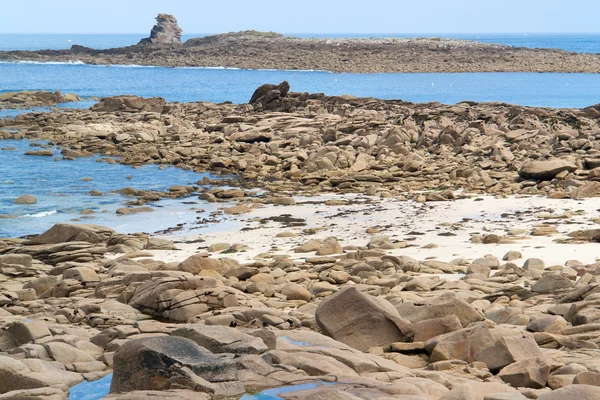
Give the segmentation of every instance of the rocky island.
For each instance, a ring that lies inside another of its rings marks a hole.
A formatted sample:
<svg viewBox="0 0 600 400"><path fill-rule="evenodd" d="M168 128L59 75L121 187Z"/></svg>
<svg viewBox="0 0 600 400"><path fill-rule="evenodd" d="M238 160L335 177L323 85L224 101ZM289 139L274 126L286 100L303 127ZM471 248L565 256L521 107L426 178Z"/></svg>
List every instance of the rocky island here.
<svg viewBox="0 0 600 400"><path fill-rule="evenodd" d="M170 164L186 169L236 175L224 188L212 181L169 188L168 193L122 188L126 210L152 206L165 197L186 197L192 207L218 203L212 221L195 221L190 228L228 221L207 232L162 235L122 234L86 219L61 223L30 237L0 239L0 399L66 399L66 391L83 381L107 382L108 399L229 399L286 386L285 399L512 400L596 399L600 397L600 324L597 246L600 236L596 198L600 195L600 105L579 109L551 109L495 103L426 104L293 92L287 82L259 86L247 104L167 103L164 99L129 96L106 97L89 109L34 112L0 120L2 138L46 139L36 147L61 146L64 162L96 153L114 157L127 165Z"/></svg>
<svg viewBox="0 0 600 400"><path fill-rule="evenodd" d="M137 45L120 48L100 50L74 45L68 50L12 51L0 51L0 61L31 61L44 62L55 61L110 65L146 65L170 67L223 67L249 69L320 70L336 72L369 73L400 72L567 72L600 73L600 55L572 53L561 50L520 48L464 40L442 39L375 39L304 39L285 36L271 32L246 31L195 38L181 44L181 31L174 16L160 13L149 38L141 40Z"/></svg>

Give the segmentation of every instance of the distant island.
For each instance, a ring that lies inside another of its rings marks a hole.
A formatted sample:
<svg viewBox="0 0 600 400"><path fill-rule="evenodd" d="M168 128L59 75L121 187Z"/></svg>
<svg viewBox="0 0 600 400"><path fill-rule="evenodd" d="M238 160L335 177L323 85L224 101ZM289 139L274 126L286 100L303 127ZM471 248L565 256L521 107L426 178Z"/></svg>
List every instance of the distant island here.
<svg viewBox="0 0 600 400"><path fill-rule="evenodd" d="M561 72L600 73L600 54L582 54L553 49L533 49L481 43L475 41L432 38L399 39L395 38L351 39L307 39L291 37L272 32L245 31L194 38L181 43L181 30L174 15L159 14L149 37L132 46L102 50L94 49L74 44L69 50L11 51L0 52L0 61L74 62L79 61L87 64L108 65L146 65L170 67L222 67L248 69L311 70L360 73L411 72Z"/></svg>

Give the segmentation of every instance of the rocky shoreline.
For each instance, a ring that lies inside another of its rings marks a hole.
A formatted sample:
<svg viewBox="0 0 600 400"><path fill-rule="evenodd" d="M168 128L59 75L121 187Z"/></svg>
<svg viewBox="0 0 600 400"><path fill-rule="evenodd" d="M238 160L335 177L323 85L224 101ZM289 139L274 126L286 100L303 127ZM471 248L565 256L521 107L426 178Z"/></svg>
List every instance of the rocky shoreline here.
<svg viewBox="0 0 600 400"><path fill-rule="evenodd" d="M579 395L588 400L598 396L598 338L595 245L580 239L559 245L555 240L587 225L590 214L581 213L581 204L560 203L569 213L558 209L540 212L541 203L533 198L529 207L518 198L507 199L500 209L519 208L499 220L493 216L465 219L451 210L456 207L468 214L481 199L483 209L492 210L497 200L487 196L426 205L412 201L395 210L399 202L368 196L344 196L333 198L314 197L286 204L256 206L230 229L184 237L151 237L141 234L123 235L99 226L59 224L33 239L0 239L0 399L66 399L66 390L85 379L92 381L113 373L109 398L132 399L147 397L182 399L234 398L272 388L303 384L281 396L286 399L376 399L425 400L554 399ZM556 263L565 250L579 257ZM539 225L547 227L550 220L555 229L540 236ZM594 206L587 200L585 210L593 214ZM543 258L529 257L539 247ZM418 259L407 255L416 251L424 252ZM352 216L370 212L365 220Z"/></svg>
<svg viewBox="0 0 600 400"><path fill-rule="evenodd" d="M24 114L0 121L0 134L7 139L43 139L63 148L62 162L95 154L119 157L118 162L133 166L151 163L236 175L239 187L175 187L166 194L123 189L128 208L144 207L163 197L196 197L192 208L207 201L221 205L203 231L163 235L121 234L103 226L62 223L33 238L0 238L0 399L66 399L67 390L85 379L93 381L113 373L110 398L230 399L282 386L306 384L279 396L287 399L514 400L594 399L600 397L600 371L597 243L600 237L595 197L600 195L600 106L577 109L532 108L496 103L422 104L292 92L287 82L259 87L247 104L176 103L130 96L106 97L88 110L74 109Z"/></svg>
<svg viewBox="0 0 600 400"><path fill-rule="evenodd" d="M153 29L150 37L133 46L103 50L97 50L77 45L68 50L10 51L0 52L0 61L69 62L80 62L97 65L136 65L174 67L221 67L246 69L313 70L354 73L479 72L545 72L600 73L600 55L572 53L560 50L519 48L464 40L442 39L304 39L285 36L270 32L245 31L191 39L181 44L181 31L174 16L161 14L157 18L157 24Z"/></svg>
<svg viewBox="0 0 600 400"><path fill-rule="evenodd" d="M17 109L37 107L42 107L55 106L62 103L81 101L80 97L74 94L67 94L63 95L59 90L53 93L45 91L21 91L19 92L5 92L0 94L0 110L5 109Z"/></svg>
<svg viewBox="0 0 600 400"><path fill-rule="evenodd" d="M502 103L417 104L368 98L290 92L286 81L278 85L262 85L251 98L252 104L168 103L162 98L145 99L133 96L106 97L89 109L66 109L59 112L36 112L20 115L12 119L0 119L1 134L4 139L43 139L62 148L66 158L86 157L95 154L117 157L119 162L127 165L168 164L200 172L208 171L237 177L239 184L248 188L260 187L274 193L296 192L319 193L325 191L374 194L383 198L400 197L431 201L455 198L453 190L501 195L522 194L542 194L554 198L582 198L596 196L600 190L600 106L591 106L584 109L557 109L515 106Z"/></svg>

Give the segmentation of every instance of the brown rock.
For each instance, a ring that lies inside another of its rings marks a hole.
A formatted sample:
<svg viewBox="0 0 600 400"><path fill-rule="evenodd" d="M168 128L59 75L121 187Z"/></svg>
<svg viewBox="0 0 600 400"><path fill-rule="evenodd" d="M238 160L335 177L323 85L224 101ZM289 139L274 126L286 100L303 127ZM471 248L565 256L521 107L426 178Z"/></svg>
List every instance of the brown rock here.
<svg viewBox="0 0 600 400"><path fill-rule="evenodd" d="M551 368L552 362L543 356L541 357L531 358L515 362L503 368L497 375L505 382L514 387L524 387L538 389L544 388L548 379Z"/></svg>
<svg viewBox="0 0 600 400"><path fill-rule="evenodd" d="M152 28L150 38L145 38L139 41L138 45L182 45L181 38L182 29L178 25L177 20L173 15L165 14L159 14L156 18L157 24Z"/></svg>
<svg viewBox="0 0 600 400"><path fill-rule="evenodd" d="M567 161L560 159L553 159L555 160L541 161L533 161L525 163L519 171L519 175L523 178L527 179L546 180L552 180L559 172L565 171L574 172L577 168L575 165Z"/></svg>
<svg viewBox="0 0 600 400"><path fill-rule="evenodd" d="M322 331L329 336L358 350L365 351L372 347L388 345L394 342L405 341L413 336L412 326L409 322L400 317L392 305L385 300L367 295L352 287L348 287L325 299L318 307L315 316L317 323Z"/></svg>

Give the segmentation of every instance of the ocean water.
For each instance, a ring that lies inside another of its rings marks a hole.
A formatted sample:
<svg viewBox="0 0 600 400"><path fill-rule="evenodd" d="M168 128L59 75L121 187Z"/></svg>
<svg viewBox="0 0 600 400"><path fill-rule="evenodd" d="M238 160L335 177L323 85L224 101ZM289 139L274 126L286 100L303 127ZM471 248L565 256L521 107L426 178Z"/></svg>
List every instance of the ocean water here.
<svg viewBox="0 0 600 400"><path fill-rule="evenodd" d="M509 45L515 47L544 48L551 48L583 53L600 53L600 34L596 33L582 34L523 33L503 34L474 34L418 33L392 34L370 33L358 34L352 33L324 34L291 33L287 36L310 38L369 38L373 37L382 38L390 37L401 38L409 38L420 37L474 40L485 43ZM133 45L143 38L148 36L148 32L137 34L105 34L101 35L85 34L0 34L0 50L18 50L67 49L76 44L98 49L103 49ZM206 36L204 32L197 34L184 34L181 39L185 41L191 38Z"/></svg>
<svg viewBox="0 0 600 400"><path fill-rule="evenodd" d="M0 215L11 215L17 218L0 218L0 237L13 237L40 233L56 223L79 219L79 223L90 223L108 226L122 233L145 232L149 233L173 227L180 223L192 222L197 218L217 209L217 205L205 202L194 197L183 199L169 199L147 204L156 210L151 213L118 215L114 212L132 198L109 192L128 187L136 189L158 190L163 191L174 185L194 185L206 175L169 166L162 170L156 165L149 165L138 168L117 164L109 164L97 161L99 157L82 158L71 161L55 161L53 157L23 155L27 151L40 149L31 146L28 140L0 140L0 148L14 147L16 149L0 151ZM37 203L32 205L14 205L14 200L22 194L36 195ZM98 197L89 195L90 190L96 190L106 194ZM94 214L80 215L84 209L95 210ZM58 148L54 148L56 158L61 156ZM81 180L92 177L91 181ZM205 212L197 213L201 208Z"/></svg>
<svg viewBox="0 0 600 400"><path fill-rule="evenodd" d="M600 103L600 74L526 73L448 73L372 74L335 73L312 71L282 71L191 68L175 68L128 66L98 66L60 63L46 64L18 63L0 63L0 92L24 90L60 90L64 93L76 93L82 96L106 96L124 94L132 94L146 97L159 96L169 101L200 101L244 103L248 101L256 88L265 83L277 83L288 79L293 91L322 92L331 95L350 94L361 97L374 97L384 99L400 99L413 102L425 102L436 101L451 104L466 100L485 102L490 101L505 102L524 105L554 107L583 107Z"/></svg>
<svg viewBox="0 0 600 400"><path fill-rule="evenodd" d="M113 375L112 372L104 377L98 380L90 382L91 381L84 381L74 386L69 389L69 400L97 400L105 398L109 393Z"/></svg>

